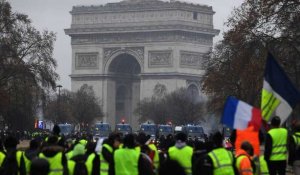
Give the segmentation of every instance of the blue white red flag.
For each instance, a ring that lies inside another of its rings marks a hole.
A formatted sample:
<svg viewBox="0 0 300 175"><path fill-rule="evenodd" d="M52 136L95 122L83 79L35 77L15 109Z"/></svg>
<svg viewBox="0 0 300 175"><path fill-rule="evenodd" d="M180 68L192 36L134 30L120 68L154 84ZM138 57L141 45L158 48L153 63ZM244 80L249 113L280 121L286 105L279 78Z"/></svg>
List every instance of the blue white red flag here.
<svg viewBox="0 0 300 175"><path fill-rule="evenodd" d="M224 109L222 118L221 122L228 127L235 129L238 129L243 130L249 127L249 126L253 126L255 131L260 129L262 116L261 115L261 110L250 105L233 97L229 96L227 99Z"/></svg>

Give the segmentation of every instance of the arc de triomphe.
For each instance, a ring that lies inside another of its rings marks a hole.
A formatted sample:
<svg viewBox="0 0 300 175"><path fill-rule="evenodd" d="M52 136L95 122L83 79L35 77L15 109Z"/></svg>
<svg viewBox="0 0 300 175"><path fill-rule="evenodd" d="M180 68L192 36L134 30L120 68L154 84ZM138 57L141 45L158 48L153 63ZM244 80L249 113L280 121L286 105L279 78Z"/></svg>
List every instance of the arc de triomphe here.
<svg viewBox="0 0 300 175"><path fill-rule="evenodd" d="M125 0L117 3L110 3L98 6L74 6L71 12L72 18L71 28L65 29L65 33L71 37L72 55L72 71L71 75L72 91L77 91L82 85L86 84L92 86L96 94L102 101L102 106L105 116L104 121L108 122L113 126L123 118L135 128L138 126L138 116L134 112L138 102L146 97L152 97L154 89L165 88L167 92L171 92L181 87L186 87L196 93L200 93L200 79L204 72L202 65L202 55L211 49L213 42L213 37L220 32L213 27L213 12L212 7L203 5L191 4L172 0L168 2L157 0Z"/></svg>

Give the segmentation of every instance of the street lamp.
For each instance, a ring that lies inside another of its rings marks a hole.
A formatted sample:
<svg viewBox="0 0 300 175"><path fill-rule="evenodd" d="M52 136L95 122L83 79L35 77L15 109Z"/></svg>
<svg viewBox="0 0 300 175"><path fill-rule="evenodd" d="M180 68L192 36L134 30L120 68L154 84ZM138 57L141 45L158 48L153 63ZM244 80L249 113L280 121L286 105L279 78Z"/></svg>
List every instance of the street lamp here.
<svg viewBox="0 0 300 175"><path fill-rule="evenodd" d="M57 120L60 116L60 90L62 87L62 85L58 85L56 86L58 89L58 93L57 108L57 115L55 120L55 124L57 124Z"/></svg>

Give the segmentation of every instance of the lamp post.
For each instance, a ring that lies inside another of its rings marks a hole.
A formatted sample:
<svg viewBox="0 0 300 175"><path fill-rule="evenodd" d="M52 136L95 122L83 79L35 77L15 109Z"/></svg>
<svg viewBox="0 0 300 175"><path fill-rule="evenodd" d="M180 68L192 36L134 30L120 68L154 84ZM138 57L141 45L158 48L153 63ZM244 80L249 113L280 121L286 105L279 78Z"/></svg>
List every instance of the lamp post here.
<svg viewBox="0 0 300 175"><path fill-rule="evenodd" d="M56 86L58 89L58 93L57 108L57 115L55 120L55 124L57 124L57 120L60 116L60 90L62 87L62 85L58 85Z"/></svg>

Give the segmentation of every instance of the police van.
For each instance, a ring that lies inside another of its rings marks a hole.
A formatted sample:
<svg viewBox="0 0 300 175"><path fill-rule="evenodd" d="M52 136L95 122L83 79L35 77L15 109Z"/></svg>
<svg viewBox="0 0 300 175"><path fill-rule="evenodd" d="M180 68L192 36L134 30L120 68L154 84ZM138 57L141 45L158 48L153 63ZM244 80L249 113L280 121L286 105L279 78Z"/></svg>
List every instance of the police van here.
<svg viewBox="0 0 300 175"><path fill-rule="evenodd" d="M185 130L188 137L193 139L197 139L203 141L204 143L205 139L205 134L202 126L198 125L187 125Z"/></svg>
<svg viewBox="0 0 300 175"><path fill-rule="evenodd" d="M140 125L140 132L144 132L145 134L150 136L152 137L156 137L157 133L157 125L152 123L144 123Z"/></svg>
<svg viewBox="0 0 300 175"><path fill-rule="evenodd" d="M60 129L60 134L65 135L63 136L68 136L72 134L74 131L74 125L66 123L64 124L58 124L58 125Z"/></svg>
<svg viewBox="0 0 300 175"><path fill-rule="evenodd" d="M102 138L107 138L111 132L111 128L110 124L101 122L97 123L95 123L92 129L93 137L94 140Z"/></svg>
<svg viewBox="0 0 300 175"><path fill-rule="evenodd" d="M128 124L123 121L122 122L122 123L117 124L115 128L115 131L120 133L124 136L128 134L132 133L132 127Z"/></svg>
<svg viewBox="0 0 300 175"><path fill-rule="evenodd" d="M158 128L158 134L159 136L163 136L167 137L169 135L174 133L172 125L159 125Z"/></svg>

